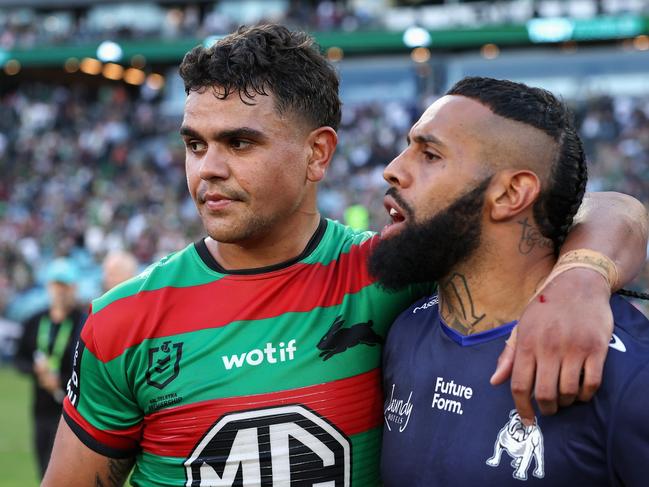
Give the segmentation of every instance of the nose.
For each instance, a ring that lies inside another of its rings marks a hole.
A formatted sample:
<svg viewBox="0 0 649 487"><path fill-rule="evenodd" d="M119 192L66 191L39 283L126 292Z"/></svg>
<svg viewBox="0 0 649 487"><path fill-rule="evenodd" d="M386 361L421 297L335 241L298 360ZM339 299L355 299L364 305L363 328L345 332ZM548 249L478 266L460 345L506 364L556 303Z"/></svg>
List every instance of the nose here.
<svg viewBox="0 0 649 487"><path fill-rule="evenodd" d="M211 145L203 157L201 158L199 170L199 177L202 179L207 181L215 179L227 179L230 175L230 168L228 163L227 156L224 152L219 150L218 146Z"/></svg>
<svg viewBox="0 0 649 487"><path fill-rule="evenodd" d="M392 186L401 187L405 187L409 185L411 180L411 176L407 170L406 159L406 153L407 149L406 149L389 163L384 170L383 175L384 179Z"/></svg>

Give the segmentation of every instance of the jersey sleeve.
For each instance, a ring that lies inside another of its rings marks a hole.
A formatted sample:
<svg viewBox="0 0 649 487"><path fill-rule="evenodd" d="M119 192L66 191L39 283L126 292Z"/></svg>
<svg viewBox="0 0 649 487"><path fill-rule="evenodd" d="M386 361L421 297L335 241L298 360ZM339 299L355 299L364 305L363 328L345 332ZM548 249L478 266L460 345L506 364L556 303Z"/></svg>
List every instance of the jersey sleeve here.
<svg viewBox="0 0 649 487"><path fill-rule="evenodd" d="M609 455L614 485L619 485L627 487L637 487L646 486L649 475L649 409L647 403L649 387L649 361L639 367L629 375L630 379L619 397L614 415L614 422L610 425L611 429L609 436Z"/></svg>
<svg viewBox="0 0 649 487"><path fill-rule="evenodd" d="M94 337L93 315L90 316L84 326L73 353L73 370L67 385L67 396L63 403L63 418L80 440L88 447L98 453L111 458L127 458L136 454L141 434L143 413L134 396L128 381L128 369L125 354L107 361L102 360L100 351Z"/></svg>

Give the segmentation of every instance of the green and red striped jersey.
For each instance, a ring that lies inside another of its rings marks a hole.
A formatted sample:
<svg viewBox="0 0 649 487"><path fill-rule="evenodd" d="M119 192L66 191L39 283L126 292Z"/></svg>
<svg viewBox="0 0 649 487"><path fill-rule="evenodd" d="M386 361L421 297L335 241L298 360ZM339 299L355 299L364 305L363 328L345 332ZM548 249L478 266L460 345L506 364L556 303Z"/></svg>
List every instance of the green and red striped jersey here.
<svg viewBox="0 0 649 487"><path fill-rule="evenodd" d="M382 413L380 370L381 348L386 331L398 313L432 286L389 294L377 285L367 271L367 257L376 238L370 233L357 233L335 221L324 220L304 252L293 261L268 268L244 271L226 271L219 267L202 240L161 260L139 276L94 301L74 356L74 369L64 406L64 418L77 435L91 449L110 457L137 456L131 484L146 486L285 486L358 487L379 485L379 454Z"/></svg>

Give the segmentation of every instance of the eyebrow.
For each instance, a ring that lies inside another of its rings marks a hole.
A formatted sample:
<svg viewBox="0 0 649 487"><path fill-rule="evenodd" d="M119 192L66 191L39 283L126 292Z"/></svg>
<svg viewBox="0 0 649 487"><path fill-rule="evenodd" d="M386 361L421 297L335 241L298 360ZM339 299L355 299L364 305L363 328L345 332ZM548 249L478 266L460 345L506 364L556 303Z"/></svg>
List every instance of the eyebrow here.
<svg viewBox="0 0 649 487"><path fill-rule="evenodd" d="M212 139L219 141L227 140L235 138L244 138L253 139L261 142L266 141L268 137L260 131L249 127L239 127L239 128L224 130L216 132L212 134ZM204 138L199 132L187 126L182 126L180 129L180 135L184 137L194 137L200 139Z"/></svg>
<svg viewBox="0 0 649 487"><path fill-rule="evenodd" d="M445 145L440 139L435 136L431 134L427 134L423 135L416 135L411 139L410 135L407 136L407 141L409 145L413 141L417 143L424 144L431 143L445 148Z"/></svg>

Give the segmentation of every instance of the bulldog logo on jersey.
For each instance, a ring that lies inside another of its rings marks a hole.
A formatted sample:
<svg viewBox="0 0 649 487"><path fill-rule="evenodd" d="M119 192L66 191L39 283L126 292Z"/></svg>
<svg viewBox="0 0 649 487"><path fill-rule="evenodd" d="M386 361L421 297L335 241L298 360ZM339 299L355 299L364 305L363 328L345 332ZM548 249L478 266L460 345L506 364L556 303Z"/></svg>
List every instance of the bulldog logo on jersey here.
<svg viewBox="0 0 649 487"><path fill-rule="evenodd" d="M510 410L508 423L501 429L495 442L493 455L485 463L492 467L499 467L502 454L505 450L512 459L511 465L514 469L513 478L521 480L527 480L529 468L533 458L535 462L535 467L533 471L533 477L543 478L545 474L544 467L544 455L543 436L535 418L533 426L525 426L516 410Z"/></svg>
<svg viewBox="0 0 649 487"><path fill-rule="evenodd" d="M173 343L170 341L165 341L161 346L150 348L148 352L148 368L146 374L146 381L148 385L161 389L165 387L178 376L180 369L180 362L182 354L182 342Z"/></svg>

